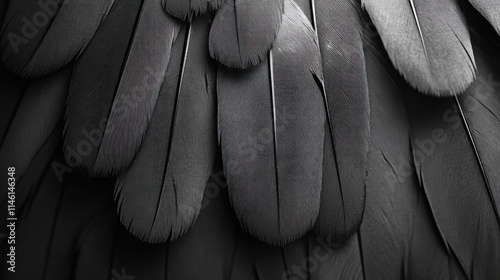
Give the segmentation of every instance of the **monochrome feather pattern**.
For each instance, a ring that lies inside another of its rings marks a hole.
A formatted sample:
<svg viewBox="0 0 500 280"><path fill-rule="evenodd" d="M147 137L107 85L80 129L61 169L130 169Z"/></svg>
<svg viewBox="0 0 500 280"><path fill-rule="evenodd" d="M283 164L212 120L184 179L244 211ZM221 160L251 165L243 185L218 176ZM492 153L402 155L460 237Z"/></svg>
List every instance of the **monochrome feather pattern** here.
<svg viewBox="0 0 500 280"><path fill-rule="evenodd" d="M222 153L229 185L229 193L237 215L243 226L259 239L276 244L283 244L302 235L311 228L318 214L321 185L321 170L325 114L321 91L319 82L322 78L320 55L316 36L309 22L295 3L290 0L285 2L283 22L274 46L267 60L254 68L243 70L237 70L220 67L218 77L219 125ZM291 76L301 77L301 80L290 79Z"/></svg>
<svg viewBox="0 0 500 280"><path fill-rule="evenodd" d="M138 9L132 1L120 0L119 5L108 17L109 23L103 22L102 34L97 33L85 55L77 63L68 100L65 128L65 153L70 165L92 176L110 176L118 174L130 165L141 144L155 105L170 57L171 47L180 27L177 21L165 14L161 8L160 0L145 0L140 10L135 27L132 32L126 22L131 20L124 15L131 15L127 9ZM96 68L96 63L106 71L100 76L96 76L91 69ZM94 109L96 114L90 117L85 114L89 107ZM88 146L77 150L85 140ZM115 80L111 82L107 78L110 73ZM120 36L131 39L121 41ZM117 44L109 38L117 38ZM88 136L93 130L95 135ZM88 138L92 138L90 145ZM115 53L117 49L121 52ZM117 15L112 14L116 11Z"/></svg>
<svg viewBox="0 0 500 280"><path fill-rule="evenodd" d="M69 63L83 51L107 15L115 0L66 1L60 0L34 1L26 0L18 1L10 1L2 28L2 34L0 42L1 48L0 50L2 61L13 73L25 77L40 77L59 69Z"/></svg>
<svg viewBox="0 0 500 280"><path fill-rule="evenodd" d="M217 12L210 32L209 47L211 56L218 61L228 67L237 68L246 68L257 65L266 58L277 36L282 19L284 0L275 0L271 1L265 0L256 1L252 0L228 0Z"/></svg>
<svg viewBox="0 0 500 280"><path fill-rule="evenodd" d="M0 188L0 208L16 212L0 211L0 221L15 222L15 230L4 226L0 231L0 278L8 280L209 279L314 279L416 280L425 279L500 279L499 163L500 109L498 93L499 5L489 0L380 0L298 0L246 1L108 0L103 2L6 0L0 3L3 36L22 26L46 5L54 5L58 12L48 18L49 25L38 26L39 32L15 54L10 44L1 46L0 88L0 181L16 183L15 188Z"/></svg>

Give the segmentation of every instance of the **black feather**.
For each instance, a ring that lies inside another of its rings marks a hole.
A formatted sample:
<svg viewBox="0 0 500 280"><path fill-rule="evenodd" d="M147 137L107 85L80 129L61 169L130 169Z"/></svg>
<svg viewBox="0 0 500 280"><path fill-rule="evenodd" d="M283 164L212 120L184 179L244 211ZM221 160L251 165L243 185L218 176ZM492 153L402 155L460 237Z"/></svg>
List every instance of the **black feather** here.
<svg viewBox="0 0 500 280"><path fill-rule="evenodd" d="M165 241L170 238L175 239L193 224L200 210L204 188L211 172L217 145L215 99L215 69L208 55L207 44L209 23L207 17L199 17L186 27L174 45L172 56L156 107L142 147L128 170L118 178L116 193L121 222L133 233L141 239L151 242ZM152 174L145 178L144 174Z"/></svg>
<svg viewBox="0 0 500 280"><path fill-rule="evenodd" d="M19 1L10 1L6 16L3 24L0 50L3 63L15 74L25 77L38 77L52 72L64 66L70 62L83 51L108 13L114 0L92 0L83 2L77 1L50 0L46 1L17 0Z"/></svg>
<svg viewBox="0 0 500 280"><path fill-rule="evenodd" d="M360 15L360 3L355 0L343 0L337 1L315 0L315 14L323 64L326 104L329 123L325 140L325 148L323 172L323 184L320 213L316 225L316 231L320 236L332 238L338 242L344 241L359 229L364 211L365 193L366 163L370 133L369 117L370 111L366 73L365 60L362 41L363 31Z"/></svg>
<svg viewBox="0 0 500 280"><path fill-rule="evenodd" d="M210 32L209 47L211 56L218 61L228 67L241 68L247 68L258 64L265 59L275 40L281 24L283 11L283 0L259 0L261 1L247 0L240 1L232 0L228 0L218 11L216 15Z"/></svg>
<svg viewBox="0 0 500 280"><path fill-rule="evenodd" d="M38 183L43 175L46 168L51 164L50 160L60 145L61 127L61 120L64 109L64 101L67 95L71 73L71 67L69 66L49 76L31 81L21 99L0 147L0 168L5 171L9 167L15 167L15 177L18 185L17 196L17 204L20 208L28 196L33 190L32 186ZM0 203L7 203L7 188L0 188ZM5 172L0 177L7 183L7 173Z"/></svg>
<svg viewBox="0 0 500 280"><path fill-rule="evenodd" d="M179 26L175 20L164 13L159 0L145 0L140 9L137 1L120 0L117 4L84 53L76 65L67 106L65 129L65 153L68 164L92 176L105 176L116 175L130 165L141 144L154 108L166 70L170 56L171 46L177 34ZM135 28L132 23L139 8L140 10Z"/></svg>

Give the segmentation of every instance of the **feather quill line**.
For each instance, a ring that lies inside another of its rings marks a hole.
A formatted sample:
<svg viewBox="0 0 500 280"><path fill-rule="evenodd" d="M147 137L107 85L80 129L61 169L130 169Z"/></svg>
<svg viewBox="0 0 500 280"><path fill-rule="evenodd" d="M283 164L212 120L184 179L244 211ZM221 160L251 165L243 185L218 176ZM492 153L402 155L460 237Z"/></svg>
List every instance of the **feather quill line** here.
<svg viewBox="0 0 500 280"><path fill-rule="evenodd" d="M428 64L429 65L430 65L428 57L427 50L424 38L418 17L414 2L414 0L409 0L412 11L417 26L418 32L419 30L419 35L422 45L425 57Z"/></svg>
<svg viewBox="0 0 500 280"><path fill-rule="evenodd" d="M172 119L171 124L171 133L170 131L165 168L162 179L162 187L160 191L160 195L158 197L157 205L154 216L150 231L152 231L153 227L155 223L164 187L165 178L167 174L166 170L168 166L171 153L171 149L177 116L179 97L181 91L184 75L187 58L187 54L189 50L190 38L191 38L192 24L188 22L188 30L186 34L181 70L179 78L178 85L175 98L175 105ZM172 183L175 195L177 193L176 186L172 177ZM174 198L177 206L177 195ZM178 206L175 210L178 211Z"/></svg>
<svg viewBox="0 0 500 280"><path fill-rule="evenodd" d="M278 222L278 232L281 233L280 212L280 197L279 182L278 171L277 148L277 143L276 126L277 128L276 109L275 91L274 86L274 73L273 60L272 49L269 53L269 66L271 94L272 111L273 125L274 154L275 170L275 177L277 197L277 206L278 216L277 214Z"/></svg>
<svg viewBox="0 0 500 280"><path fill-rule="evenodd" d="M484 180L487 187L488 193L490 197L494 209L495 215L500 225L500 218L496 203L495 202L493 198L494 197L491 188L488 178L488 177L485 170L476 144L472 134L466 117L464 113L460 102L457 96L454 96L455 100L457 104L460 114L462 120L464 125L467 132L468 137L473 149L475 156L480 168L482 176Z"/></svg>

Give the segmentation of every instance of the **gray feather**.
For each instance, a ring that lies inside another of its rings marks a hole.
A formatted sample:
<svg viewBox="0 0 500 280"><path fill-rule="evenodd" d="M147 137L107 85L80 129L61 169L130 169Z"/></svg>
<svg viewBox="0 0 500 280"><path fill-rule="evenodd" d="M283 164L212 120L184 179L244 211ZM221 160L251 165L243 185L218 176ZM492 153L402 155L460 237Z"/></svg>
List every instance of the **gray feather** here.
<svg viewBox="0 0 500 280"><path fill-rule="evenodd" d="M344 241L359 228L364 210L365 192L366 162L370 132L369 116L370 111L366 73L365 60L362 41L363 32L360 16L360 3L356 0L315 0L315 14L322 58L325 81L325 94L329 124L326 131L331 135L325 140L325 147L330 145L328 152L325 148L323 178L323 187L320 213L316 225L317 232L320 236L333 238L338 242Z"/></svg>
<svg viewBox="0 0 500 280"><path fill-rule="evenodd" d="M283 0L244 0L240 1L232 0L228 0L218 11L215 18L210 32L209 47L211 56L226 66L236 68L246 68L256 65L265 59L275 40L282 20L283 6Z"/></svg>
<svg viewBox="0 0 500 280"><path fill-rule="evenodd" d="M121 49L105 48L101 53L102 41L114 44L106 38L115 36L116 28L121 32L120 25L111 27L95 38L100 38L90 54L96 57L87 56L87 60L78 65L82 70L75 74L72 83L72 88L68 103L65 130L65 146L66 158L71 157L70 148L79 153L77 158L83 158L83 160L68 160L71 165L80 169L93 176L108 176L118 174L130 165L143 139L157 99L170 57L171 46L180 27L176 20L164 13L159 0L145 0L129 44L127 40L116 46ZM83 153L77 150L83 141L89 141L83 131L94 131L98 130L98 138ZM102 79L107 76L95 76L92 70L97 62L100 69L113 70L100 75L116 74L112 80ZM128 49L124 57L116 57L115 52L122 51ZM125 0L124 7L133 8L133 4ZM128 19L118 19L112 25ZM92 121L88 121L88 114L91 114ZM126 30L122 36L130 36Z"/></svg>
<svg viewBox="0 0 500 280"><path fill-rule="evenodd" d="M425 93L440 96L448 96L458 94L465 90L472 82L475 76L475 65L469 33L466 22L455 0L444 0L440 1L426 0L362 0L363 4L370 15L381 37L388 54L396 68L412 86Z"/></svg>
<svg viewBox="0 0 500 280"><path fill-rule="evenodd" d="M500 91L498 81L500 81L500 68L498 65L498 46L500 46L500 41L495 34L490 33L486 33L487 36L481 35L473 29L472 31L476 57L478 64L478 79L469 87L467 91L456 100L461 110L461 115L468 128L468 136L474 146L476 158L481 166L481 170L486 183L488 187L497 213L497 217L500 217L500 174L499 170L500 162ZM494 38L494 45L486 38Z"/></svg>
<svg viewBox="0 0 500 280"><path fill-rule="evenodd" d="M173 47L172 56L157 104L143 144L130 168L118 178L116 193L121 222L136 236L149 242L160 242L176 238L187 230L194 222L200 210L204 190L212 169L216 148L216 120L214 92L215 72L210 62L207 48L208 32L208 21L206 17L196 19L178 38Z"/></svg>
<svg viewBox="0 0 500 280"><path fill-rule="evenodd" d="M110 10L114 0L67 1L57 0L39 1L25 0L11 1L2 28L2 36L0 41L2 61L11 71L20 76L27 77L33 77L45 75L62 67L71 61L83 51Z"/></svg>
<svg viewBox="0 0 500 280"><path fill-rule="evenodd" d="M271 54L266 62L247 70L236 70L220 67L218 79L219 125L223 158L225 165L225 172L228 179L230 196L240 222L251 234L268 243L283 244L301 236L311 229L318 214L321 185L321 173L325 116L323 100L320 86L317 82L321 77L321 62L316 36L308 20L292 0L287 0L285 4L283 22Z"/></svg>

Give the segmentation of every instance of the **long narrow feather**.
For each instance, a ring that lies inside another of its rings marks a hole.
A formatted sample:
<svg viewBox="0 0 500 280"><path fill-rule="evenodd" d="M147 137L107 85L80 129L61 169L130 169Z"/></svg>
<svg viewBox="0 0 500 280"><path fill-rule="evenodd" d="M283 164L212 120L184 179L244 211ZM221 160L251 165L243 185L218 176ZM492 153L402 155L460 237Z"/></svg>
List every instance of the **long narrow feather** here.
<svg viewBox="0 0 500 280"><path fill-rule="evenodd" d="M345 240L359 229L364 209L365 195L366 162L370 132L369 117L370 111L366 73L365 60L362 41L363 30L360 15L360 2L355 0L315 0L315 14L323 65L326 103L329 124L326 131L331 135L325 139L325 149L323 175L323 184L320 213L316 225L316 232L323 237L329 237L341 242Z"/></svg>
<svg viewBox="0 0 500 280"><path fill-rule="evenodd" d="M367 63L367 75L369 84L371 108L371 131L372 139L368 163L367 193L365 213L359 236L363 262L363 268L367 279L464 279L455 277L463 274L461 267L453 254L447 250L433 219L429 214L431 210L419 185L412 160L410 142L410 125L403 97L406 91L413 91L395 71L383 49L382 42L374 37L365 37L366 41L365 51Z"/></svg>
<svg viewBox="0 0 500 280"><path fill-rule="evenodd" d="M170 57L171 46L177 34L179 26L175 20L164 13L159 0L144 0L134 31L128 22L134 18L133 11L138 8L135 1L120 0L116 8L110 15L76 66L67 107L65 130L65 154L69 164L93 176L108 176L118 174L130 165L141 144L155 105ZM97 67L99 73L93 73Z"/></svg>
<svg viewBox="0 0 500 280"><path fill-rule="evenodd" d="M3 62L14 74L25 77L38 77L52 72L66 65L82 52L93 36L103 20L107 15L115 0L68 1L56 0L40 1L20 0L18 1L10 1L5 20L2 29L2 36L0 42L0 54Z"/></svg>
<svg viewBox="0 0 500 280"><path fill-rule="evenodd" d="M321 187L321 173L325 116L321 90L319 82L322 77L320 56L316 36L308 20L294 2L290 0L285 2L283 22L271 54L266 62L247 70L234 70L220 67L218 79L219 125L225 173L228 179L230 196L238 217L244 228L254 236L268 243L283 244L299 237L307 232L313 225L318 213Z"/></svg>
<svg viewBox="0 0 500 280"><path fill-rule="evenodd" d="M413 156L420 185L424 190L429 202L435 221L449 251L454 253L468 278L486 279L494 275L500 275L500 268L489 264L494 263L500 263L500 240L498 236L500 229L493 203L490 198L486 182L476 156L474 147L469 138L468 127L462 120L454 98L444 98L438 99L412 93L407 94L411 126L411 143Z"/></svg>
<svg viewBox="0 0 500 280"><path fill-rule="evenodd" d="M478 78L466 92L456 100L461 117L468 128L468 136L474 146L474 153L479 164L489 191L497 213L497 217L500 217L500 174L497 169L500 165L500 145L498 139L500 139L500 71L495 58L499 58L498 51L498 47L500 43L495 34L481 32L485 35L479 34L473 30L473 40L475 48L476 58L478 62ZM494 38L497 40L489 40L486 38Z"/></svg>
<svg viewBox="0 0 500 280"><path fill-rule="evenodd" d="M258 1L248 0L239 1L233 0L228 0L218 11L214 19L210 33L209 44L209 48L211 56L218 61L228 67L241 68L246 68L256 65L265 59L275 40L281 24L283 11L283 0L276 0L268 1L262 0Z"/></svg>
<svg viewBox="0 0 500 280"><path fill-rule="evenodd" d="M381 37L388 54L396 68L412 86L425 93L437 96L448 96L460 93L466 89L472 82L475 76L475 63L466 22L455 0L434 1L430 0L383 0L379 1L373 0L362 0L363 5L370 15Z"/></svg>
<svg viewBox="0 0 500 280"><path fill-rule="evenodd" d="M174 44L173 54L153 117L147 132L144 143L130 168L118 179L116 192L121 221L132 233L141 239L151 242L160 242L176 238L187 230L194 222L200 210L204 188L211 172L217 145L215 99L215 71L208 55L207 44L209 23L207 17L201 17L191 23ZM151 176L144 177L144 173Z"/></svg>
<svg viewBox="0 0 500 280"><path fill-rule="evenodd" d="M162 0L163 6L166 12L175 17L181 20L187 21L191 21L195 17L203 14L209 11L215 10L226 0L190 0L188 1L184 0Z"/></svg>

